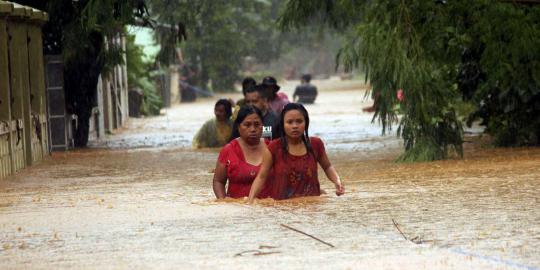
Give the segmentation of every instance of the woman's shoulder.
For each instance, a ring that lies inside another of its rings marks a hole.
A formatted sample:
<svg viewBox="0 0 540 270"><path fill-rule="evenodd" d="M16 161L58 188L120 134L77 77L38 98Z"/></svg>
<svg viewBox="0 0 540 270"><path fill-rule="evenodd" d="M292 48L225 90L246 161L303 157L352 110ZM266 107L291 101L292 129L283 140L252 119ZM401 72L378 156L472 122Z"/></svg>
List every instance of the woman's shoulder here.
<svg viewBox="0 0 540 270"><path fill-rule="evenodd" d="M230 142L223 146L222 151L226 149L234 149L240 146L239 145L239 144L237 139L232 139Z"/></svg>
<svg viewBox="0 0 540 270"><path fill-rule="evenodd" d="M280 148L281 144L281 142L280 138L278 138L273 140L268 143L268 149L272 151L272 150L276 148Z"/></svg>
<svg viewBox="0 0 540 270"><path fill-rule="evenodd" d="M223 160L229 158L233 158L231 157L237 155L237 154L239 146L238 141L235 139L234 139L228 143L221 148L219 155L218 160Z"/></svg>
<svg viewBox="0 0 540 270"><path fill-rule="evenodd" d="M216 120L215 118L211 118L211 119L206 120L203 125L203 126L207 127L206 126L214 125L216 124Z"/></svg>
<svg viewBox="0 0 540 270"><path fill-rule="evenodd" d="M323 145L324 144L321 138L314 136L310 136L309 138L312 145L315 144L319 144Z"/></svg>
<svg viewBox="0 0 540 270"><path fill-rule="evenodd" d="M325 151L325 147L323 141L318 137L314 136L310 136L310 141L312 148L318 157L320 157Z"/></svg>

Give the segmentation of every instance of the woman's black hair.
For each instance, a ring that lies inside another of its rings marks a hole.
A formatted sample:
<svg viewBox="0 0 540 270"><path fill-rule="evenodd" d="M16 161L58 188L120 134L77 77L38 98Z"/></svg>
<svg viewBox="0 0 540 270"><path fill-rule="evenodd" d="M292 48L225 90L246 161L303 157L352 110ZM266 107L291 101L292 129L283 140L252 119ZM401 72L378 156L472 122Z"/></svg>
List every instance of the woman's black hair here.
<svg viewBox="0 0 540 270"><path fill-rule="evenodd" d="M307 111L303 105L298 103L289 103L284 106L280 116L279 131L282 149L282 151L285 159L288 152L288 144L284 126L284 117L287 112L293 110L297 110L303 115L305 123L305 130L302 139L306 148L308 153L313 155L313 157L317 158L314 153L312 146L310 142L308 130L309 126L309 116Z"/></svg>
<svg viewBox="0 0 540 270"><path fill-rule="evenodd" d="M229 141L231 141L236 138L240 137L238 126L243 122L246 117L252 114L257 114L259 117L262 124L263 116L261 110L254 106L250 105L245 105L240 108L236 118L233 125L233 128L231 137Z"/></svg>
<svg viewBox="0 0 540 270"><path fill-rule="evenodd" d="M215 103L215 107L213 108L216 108L221 105L223 105L226 113L227 118L230 118L232 115L232 105L230 101L226 99L220 99Z"/></svg>

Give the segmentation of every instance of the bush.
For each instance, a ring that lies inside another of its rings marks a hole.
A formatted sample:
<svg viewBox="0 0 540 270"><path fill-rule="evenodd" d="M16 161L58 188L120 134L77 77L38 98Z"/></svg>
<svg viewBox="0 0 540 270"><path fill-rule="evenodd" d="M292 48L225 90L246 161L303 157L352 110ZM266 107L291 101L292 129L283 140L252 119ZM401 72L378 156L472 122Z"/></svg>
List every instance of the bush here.
<svg viewBox="0 0 540 270"><path fill-rule="evenodd" d="M144 57L142 47L134 44L135 36L131 35L127 35L126 40L127 67L128 79L128 84L132 87L137 87L143 90L143 101L140 110L143 115L159 115L160 109L164 106L161 98L158 94L156 86L150 76L151 64L144 61Z"/></svg>

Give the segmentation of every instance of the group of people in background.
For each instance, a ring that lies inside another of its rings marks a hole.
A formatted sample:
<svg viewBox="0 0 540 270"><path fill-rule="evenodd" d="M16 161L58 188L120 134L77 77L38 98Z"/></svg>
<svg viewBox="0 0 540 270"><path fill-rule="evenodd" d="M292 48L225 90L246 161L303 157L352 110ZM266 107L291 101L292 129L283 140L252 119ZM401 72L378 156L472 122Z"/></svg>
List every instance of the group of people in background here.
<svg viewBox="0 0 540 270"><path fill-rule="evenodd" d="M233 106L230 100L221 99L216 102L214 109L215 118L207 121L194 137L193 143L194 147L222 147L214 170L213 189L217 198L247 198L251 202L258 198L284 199L307 196L319 196L321 192L318 177L318 165L320 165L328 178L334 185L338 196L344 194L344 188L339 176L327 157L324 145L320 138L309 136L309 115L302 103L313 103L318 93L316 87L310 84L311 76L303 75L301 84L294 90L293 99L299 103L291 103L287 95L281 91L274 77L265 77L259 85L253 78L245 78L242 83L242 90L244 97ZM227 132L230 132L227 140Z"/></svg>

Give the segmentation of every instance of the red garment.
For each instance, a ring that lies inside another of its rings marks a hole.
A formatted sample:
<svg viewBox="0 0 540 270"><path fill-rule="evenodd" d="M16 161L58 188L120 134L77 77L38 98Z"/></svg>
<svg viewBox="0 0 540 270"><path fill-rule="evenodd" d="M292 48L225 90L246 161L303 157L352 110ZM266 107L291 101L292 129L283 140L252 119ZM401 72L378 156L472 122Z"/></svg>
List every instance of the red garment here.
<svg viewBox="0 0 540 270"><path fill-rule="evenodd" d="M235 139L223 147L217 161L226 166L227 172L228 185L226 193L228 197L237 198L247 197L248 196L253 182L260 169L260 164L256 166L246 162L243 152L237 139ZM268 197L268 188L265 186L257 198L264 198Z"/></svg>
<svg viewBox="0 0 540 270"><path fill-rule="evenodd" d="M278 97L284 99L289 100L288 96L283 92L278 92L277 95Z"/></svg>
<svg viewBox="0 0 540 270"><path fill-rule="evenodd" d="M277 139L271 142L268 147L273 157L273 178L270 196L275 199L286 199L295 197L310 196L320 196L320 185L318 179L318 168L317 166L319 158L326 154L323 142L318 137L309 137L315 157L309 152L302 156L297 156L291 155L288 151L284 157L283 153L281 140Z"/></svg>

